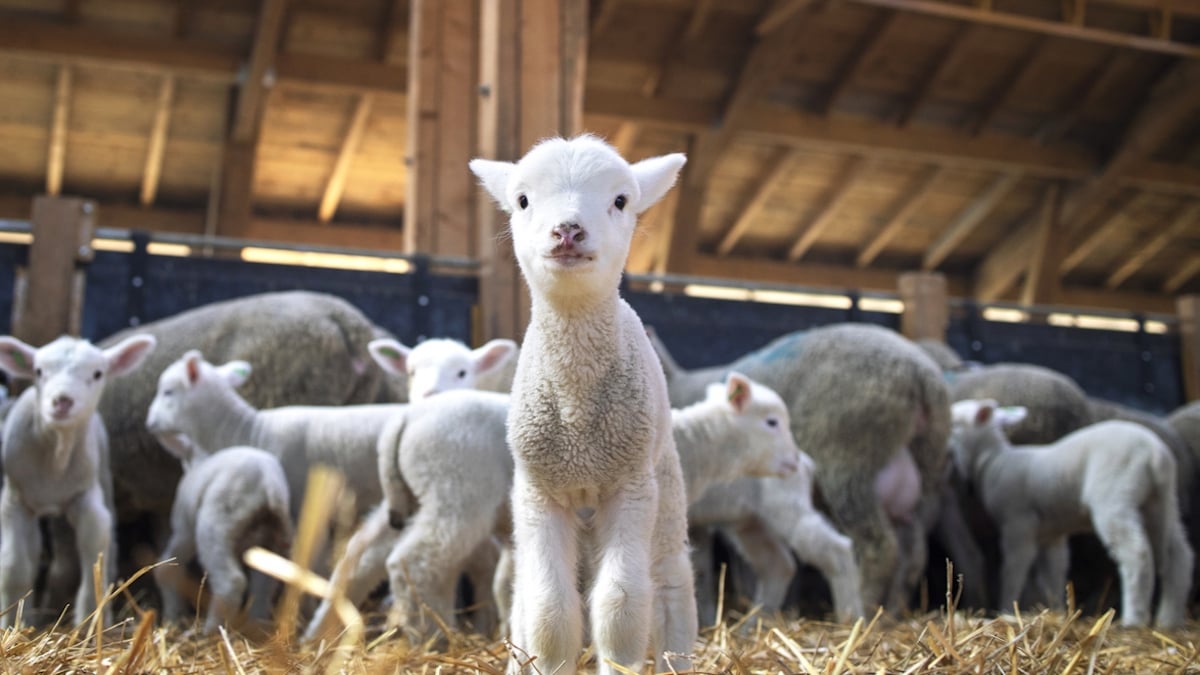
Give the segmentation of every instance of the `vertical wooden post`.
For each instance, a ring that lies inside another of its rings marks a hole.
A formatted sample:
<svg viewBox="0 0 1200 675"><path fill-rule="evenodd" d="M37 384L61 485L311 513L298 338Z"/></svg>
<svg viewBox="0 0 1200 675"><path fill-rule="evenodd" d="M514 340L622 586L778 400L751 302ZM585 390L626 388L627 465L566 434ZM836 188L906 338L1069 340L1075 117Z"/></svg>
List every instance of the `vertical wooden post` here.
<svg viewBox="0 0 1200 675"><path fill-rule="evenodd" d="M587 0L483 0L481 18L479 156L515 162L537 141L548 136L577 134L582 128L582 106L587 35ZM507 218L489 199L478 199L478 220L480 271L480 339L504 337L520 340L529 319L529 297L519 273L507 231Z"/></svg>
<svg viewBox="0 0 1200 675"><path fill-rule="evenodd" d="M925 339L944 341L949 314L947 286L945 276L934 272L908 272L900 275L898 283L899 295L904 304L904 309L901 319L901 332L907 337L914 340Z"/></svg>
<svg viewBox="0 0 1200 675"><path fill-rule="evenodd" d="M96 206L92 201L71 197L37 196L34 200L32 214L33 234L24 281L14 301L13 335L34 346L40 346L64 334L78 335L80 330L83 297L82 270L76 270L76 263L90 261L93 255L91 245L94 229Z"/></svg>
<svg viewBox="0 0 1200 675"><path fill-rule="evenodd" d="M405 248L410 253L472 257L476 254L475 225L475 181L466 167L476 150L478 99L475 88L478 82L479 16L477 3L436 0L413 0L410 9L408 117L408 180L405 207Z"/></svg>
<svg viewBox="0 0 1200 675"><path fill-rule="evenodd" d="M1052 304L1056 297L1059 284L1058 267L1060 263L1062 233L1061 232L1061 217L1062 191L1060 183L1052 183L1045 191L1032 254L1021 295L1021 305Z"/></svg>
<svg viewBox="0 0 1200 675"><path fill-rule="evenodd" d="M1179 323L1181 366L1185 393L1188 401L1200 399L1200 295L1185 295L1176 299Z"/></svg>

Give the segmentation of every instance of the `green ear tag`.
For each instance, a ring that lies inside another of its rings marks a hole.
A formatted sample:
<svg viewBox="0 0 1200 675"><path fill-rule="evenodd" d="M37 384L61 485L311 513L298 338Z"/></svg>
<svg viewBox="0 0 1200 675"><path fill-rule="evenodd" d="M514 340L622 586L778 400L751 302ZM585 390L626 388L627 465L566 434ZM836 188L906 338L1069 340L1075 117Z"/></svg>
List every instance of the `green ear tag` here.
<svg viewBox="0 0 1200 675"><path fill-rule="evenodd" d="M9 355L18 366L23 369L27 369L29 366L26 358L23 352L15 349L11 349L7 351Z"/></svg>
<svg viewBox="0 0 1200 675"><path fill-rule="evenodd" d="M379 350L381 354L390 359L398 359L402 358L402 354L394 348L390 347L384 347Z"/></svg>
<svg viewBox="0 0 1200 675"><path fill-rule="evenodd" d="M250 374L250 370L244 366L240 366L235 368L236 374L243 378L248 378Z"/></svg>
<svg viewBox="0 0 1200 675"><path fill-rule="evenodd" d="M728 401L731 403L740 397L745 393L744 386L739 383L734 389L728 396Z"/></svg>

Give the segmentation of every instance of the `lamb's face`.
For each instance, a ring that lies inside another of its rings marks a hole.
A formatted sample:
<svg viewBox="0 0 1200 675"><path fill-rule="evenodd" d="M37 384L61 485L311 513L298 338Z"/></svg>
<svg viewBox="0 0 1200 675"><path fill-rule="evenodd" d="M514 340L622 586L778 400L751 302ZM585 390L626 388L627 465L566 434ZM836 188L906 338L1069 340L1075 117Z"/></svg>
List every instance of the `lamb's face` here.
<svg viewBox="0 0 1200 675"><path fill-rule="evenodd" d="M474 159L470 166L503 209L511 213L510 225L515 253L528 284L542 297L580 298L610 293L617 285L627 256L637 216L666 193L684 162L683 155L671 155L629 165L612 147L594 137L586 135L569 140L554 138L538 144L517 164Z"/></svg>
<svg viewBox="0 0 1200 675"><path fill-rule="evenodd" d="M517 350L515 342L502 339L492 340L483 346L473 350L457 340L437 338L426 340L411 349L390 338L384 338L370 342L369 349L371 355L386 372L407 377L408 401L413 402L447 391L476 388L480 377L504 365Z"/></svg>
<svg viewBox="0 0 1200 675"><path fill-rule="evenodd" d="M215 399L222 394L221 389L231 389L243 383L250 373L250 366L244 362L236 361L218 367L206 362L198 351L192 350L166 368L160 375L155 396L149 407L146 422L147 429L171 452L182 459L187 459L192 449L193 426L202 422L197 412L216 405Z"/></svg>
<svg viewBox="0 0 1200 675"><path fill-rule="evenodd" d="M734 372L723 385L712 385L707 393L709 399L722 398L724 404L730 406L739 446L736 451L743 454L745 462L744 474L763 478L767 476L786 477L799 470L802 455L791 430L788 408L780 396L770 388Z"/></svg>
<svg viewBox="0 0 1200 675"><path fill-rule="evenodd" d="M108 379L121 375L137 367L155 346L155 339L148 335L135 335L110 348L103 350L82 339L63 336L36 350L17 339L7 336L0 338L0 367L15 377L33 379L36 391L38 415L49 428L77 428L87 423L97 406Z"/></svg>

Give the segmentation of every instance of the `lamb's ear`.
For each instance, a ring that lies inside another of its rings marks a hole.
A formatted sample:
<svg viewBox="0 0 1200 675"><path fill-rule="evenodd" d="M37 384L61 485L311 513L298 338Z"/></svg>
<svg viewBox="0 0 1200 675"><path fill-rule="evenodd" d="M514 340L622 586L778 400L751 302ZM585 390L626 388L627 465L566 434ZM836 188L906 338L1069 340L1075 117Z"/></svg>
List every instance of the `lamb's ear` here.
<svg viewBox="0 0 1200 675"><path fill-rule="evenodd" d="M993 402L989 401L981 401L975 413L975 426L984 426L990 423L996 408Z"/></svg>
<svg viewBox="0 0 1200 675"><path fill-rule="evenodd" d="M1011 427L1017 425L1027 417L1027 408L1020 406L1007 406L997 408L995 412L996 418L999 424L1003 427Z"/></svg>
<svg viewBox="0 0 1200 675"><path fill-rule="evenodd" d="M506 194L508 179L516 165L510 162L481 159L474 159L469 162L469 168L479 179L482 186L489 192L500 208L507 212L511 212L512 208L507 199Z"/></svg>
<svg viewBox="0 0 1200 675"><path fill-rule="evenodd" d="M1 336L0 341L0 368L13 377L17 378L32 379L36 376L34 362L37 349L12 336Z"/></svg>
<svg viewBox="0 0 1200 675"><path fill-rule="evenodd" d="M192 349L186 352L182 358L184 365L187 378L187 384L192 387L200 380L203 357L200 351Z"/></svg>
<svg viewBox="0 0 1200 675"><path fill-rule="evenodd" d="M726 399L737 413L742 413L750 402L751 396L751 385L748 379L742 374L735 372L730 372L727 377L725 385L726 395Z"/></svg>
<svg viewBox="0 0 1200 675"><path fill-rule="evenodd" d="M109 364L109 375L114 376L120 376L132 371L139 367L154 349L157 343L156 339L153 335L145 334L136 334L127 338L114 346L103 351Z"/></svg>
<svg viewBox="0 0 1200 675"><path fill-rule="evenodd" d="M471 354L475 367L476 374L483 374L491 371L505 364L517 350L517 344L511 339L494 339L480 347L472 350Z"/></svg>
<svg viewBox="0 0 1200 675"><path fill-rule="evenodd" d="M216 368L219 375L222 378L234 388L238 388L248 380L252 372L252 367L250 363L242 360L235 360L226 363Z"/></svg>
<svg viewBox="0 0 1200 675"><path fill-rule="evenodd" d="M635 207L635 212L640 214L659 201L669 190L673 186L680 171L686 162L686 156L680 152L644 159L630 166L639 187L640 197Z"/></svg>
<svg viewBox="0 0 1200 675"><path fill-rule="evenodd" d="M382 338L371 341L368 345L369 353L379 366L386 372L397 375L405 375L407 371L407 360L412 350L408 347L391 338Z"/></svg>

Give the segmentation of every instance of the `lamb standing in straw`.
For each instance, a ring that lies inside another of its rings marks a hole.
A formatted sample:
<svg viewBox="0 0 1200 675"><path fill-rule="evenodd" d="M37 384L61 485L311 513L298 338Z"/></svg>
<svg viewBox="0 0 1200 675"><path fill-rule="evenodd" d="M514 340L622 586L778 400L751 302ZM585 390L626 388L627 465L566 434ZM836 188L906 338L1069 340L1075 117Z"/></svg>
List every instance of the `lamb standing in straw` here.
<svg viewBox="0 0 1200 675"><path fill-rule="evenodd" d="M638 215L667 193L686 159L679 153L628 164L613 148L594 137L582 136L569 140L557 138L540 142L518 163L474 159L469 166L503 210L510 212L514 250L532 297L530 322L518 360L507 434L515 459L513 502L515 552L514 604L511 617L514 672L527 672L530 658L541 673L574 673L583 642L583 607L577 583L581 544L595 556L588 599L589 621L600 674L617 673L615 665L641 671L650 636L659 670L666 668L664 651L690 653L697 633L692 571L687 550L686 495L674 441L665 381L639 317L618 295L618 285ZM681 657L669 665L687 667Z"/></svg>

